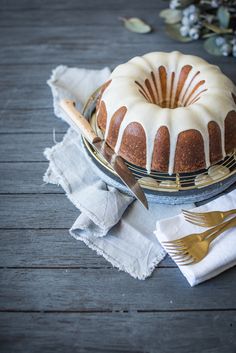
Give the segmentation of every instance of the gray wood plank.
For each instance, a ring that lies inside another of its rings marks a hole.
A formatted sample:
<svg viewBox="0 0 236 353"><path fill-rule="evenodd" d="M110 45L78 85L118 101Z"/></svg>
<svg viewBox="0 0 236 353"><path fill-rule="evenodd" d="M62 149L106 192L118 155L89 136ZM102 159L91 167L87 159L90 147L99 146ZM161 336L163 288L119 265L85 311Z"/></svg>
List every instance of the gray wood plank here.
<svg viewBox="0 0 236 353"><path fill-rule="evenodd" d="M79 313L43 313L0 313L0 340L2 353L22 352L27 353L48 353L53 352L62 353L74 351L79 352L116 353L141 352L152 353L156 352L167 353L179 352L184 353L223 353L235 353L236 349L235 331L236 321L235 311L222 312L216 311L214 312L199 312L179 313L88 313L84 315Z"/></svg>
<svg viewBox="0 0 236 353"><path fill-rule="evenodd" d="M50 147L54 145L53 136L53 132L49 133L41 134L2 134L0 140L0 150L2 151L0 155L0 162L28 162L30 161L45 162L46 160L43 154L45 148ZM60 133L56 133L56 137L57 141L61 141L64 135Z"/></svg>
<svg viewBox="0 0 236 353"><path fill-rule="evenodd" d="M1 108L3 111L3 119L6 115L6 109L21 109L25 110L30 109L39 109L43 108L43 109L47 108L52 110L52 97L50 88L46 85L46 81L44 85L38 85L35 87L31 85L21 85L17 84L12 86L0 86L0 100Z"/></svg>
<svg viewBox="0 0 236 353"><path fill-rule="evenodd" d="M54 194L42 194L1 194L0 211L0 228L13 229L23 228L22 229L32 228L36 229L41 228L70 228L79 214L79 212L71 202L67 199L63 193Z"/></svg>
<svg viewBox="0 0 236 353"><path fill-rule="evenodd" d="M200 55L204 58L221 66L225 65L226 69L231 71L235 75L233 68L226 67L235 63L233 57L222 57L216 58L203 51L202 42L198 41L187 45L182 43L177 43L166 36L163 32L162 28L163 24L158 23L158 30L146 36L142 36L126 31L117 20L115 16L113 26L104 24L103 28L100 28L100 36L97 35L96 27L78 26L78 30L73 27L51 27L53 28L34 27L29 31L28 27L17 28L2 28L0 42L1 47L0 60L1 64L40 64L40 63L57 65L62 63L78 65L82 66L86 64L103 65L115 66L127 60L133 56L156 50L163 51L170 51L176 48L184 53ZM20 51L22 55L16 55ZM102 21L107 21L104 17Z"/></svg>
<svg viewBox="0 0 236 353"><path fill-rule="evenodd" d="M111 28L117 25L117 23L122 23L117 19L122 16L140 16L153 25L158 25L163 21L157 16L154 17L149 7L136 8L136 9L125 6L125 8L122 7L116 8L109 6L105 8L96 7L96 11L92 8L88 9L85 4L79 5L77 8L60 10L58 11L54 9L24 9L20 11L10 11L3 10L0 14L0 27L59 27L63 26L68 27L72 27L85 26L83 27L94 29L95 25L100 32L102 30L104 25L112 27ZM156 13L166 5L162 2L156 2Z"/></svg>
<svg viewBox="0 0 236 353"><path fill-rule="evenodd" d="M33 1L29 0L22 0L18 2L14 0L1 0L1 6L3 10L14 10L12 11L21 10L29 10L33 9L38 10L60 10L73 9L71 10L77 9L81 10L83 9L94 10L97 1L92 0L82 1L75 0L71 0L67 3L64 3L62 0L58 1L52 0L48 1L36 0ZM111 8L115 10L119 10L122 7L126 9L144 9L146 8L151 10L156 10L159 6L158 2L149 0L148 3L143 3L138 1L132 0L128 0L130 1L124 0L110 1L104 0L106 1L99 1L99 9L104 10Z"/></svg>
<svg viewBox="0 0 236 353"><path fill-rule="evenodd" d="M28 195L1 195L0 210L0 228L13 228L15 229L20 228L70 228L80 213L67 198L62 194L40 194L30 194Z"/></svg>
<svg viewBox="0 0 236 353"><path fill-rule="evenodd" d="M20 110L16 109L12 110L7 107L6 109L2 109L0 113L0 133L33 133L37 132L42 133L52 133L53 129L57 132L63 133L67 131L68 125L60 119L56 118L52 108L46 109L29 109L31 110L24 109Z"/></svg>
<svg viewBox="0 0 236 353"><path fill-rule="evenodd" d="M194 288L190 288L188 283L180 272L178 268L160 268L153 272L152 277L145 281L138 280L123 272L118 271L114 268L80 269L67 268L63 269L30 269L26 268L14 269L0 269L1 286L0 291L0 311L75 311L108 310L154 310L158 311L175 310L191 310L236 309L236 268L227 271L217 277Z"/></svg>
<svg viewBox="0 0 236 353"><path fill-rule="evenodd" d="M100 267L105 268L111 267L110 263L90 249L81 241L77 241L69 235L68 229L59 230L61 229L40 229L36 230L32 229L8 229L0 231L1 246L0 249L0 267L40 267L44 268L53 267L64 267L68 268L73 267L96 268ZM159 265L158 267L177 267L168 255Z"/></svg>
<svg viewBox="0 0 236 353"><path fill-rule="evenodd" d="M81 12L77 18L78 26L74 26L40 27L31 27L30 32L28 27L1 27L1 33L0 44L6 48L11 48L16 50L25 46L37 46L42 49L47 45L48 50L54 43L56 51L61 45L68 48L76 45L77 48L84 46L84 55L91 45L95 45L108 51L108 48L105 48L106 44L112 43L112 36L119 38L119 42L127 46L129 38L133 38L135 46L136 44L147 41L150 43L155 35L155 32L144 36L139 35L126 30L122 24L117 18L116 12L112 14L112 18L103 17L103 12L100 12L100 20L97 16L97 20L101 22L97 28L98 23L94 24L93 23L89 24L87 18L84 18L84 13ZM165 40L162 35L161 43L163 44ZM13 39L11 43L7 42L9 38ZM98 30L102 35L97 35ZM79 23L81 17L81 26ZM163 23L159 25L163 27ZM102 55L103 50L100 50ZM12 62L9 60L8 64ZM35 63L41 63L36 61L35 61ZM77 60L80 58L77 56ZM18 40L20 37L21 41Z"/></svg>
<svg viewBox="0 0 236 353"><path fill-rule="evenodd" d="M25 65L26 64L3 64L2 66L0 61L0 73L1 77L0 86L12 86L16 85L21 86L23 82L24 86L30 85L32 88L37 90L37 85L44 85L45 89L46 82L49 78L51 74L53 69L55 69L57 59L55 62L50 64L41 63L37 64L34 63ZM78 60L73 66L86 68L89 69L101 69L109 64L110 65L109 61L105 62L106 58L103 59L105 64L99 63L94 63L92 64L83 60L83 66ZM70 61L66 63L61 62L61 64L70 64Z"/></svg>
<svg viewBox="0 0 236 353"><path fill-rule="evenodd" d="M0 163L0 176L1 174L0 183L0 193L9 194L36 193L64 193L63 189L56 185L48 184L43 183L43 176L46 171L47 167L47 162L43 163L44 162L34 163L21 162L19 163Z"/></svg>
<svg viewBox="0 0 236 353"><path fill-rule="evenodd" d="M63 193L54 194L56 193L44 194L33 193L31 194L0 194L1 201L0 204L0 229L38 229L42 228L53 229L70 228L80 214L79 210L75 207Z"/></svg>
<svg viewBox="0 0 236 353"><path fill-rule="evenodd" d="M50 76L52 71L55 67L55 63L49 64L39 63L38 65L33 63L31 65L11 64L7 64L1 65L0 61L0 70L1 80L0 84L5 86L10 85L10 86L15 85L30 85L34 86L34 89L37 89L36 85L45 85Z"/></svg>

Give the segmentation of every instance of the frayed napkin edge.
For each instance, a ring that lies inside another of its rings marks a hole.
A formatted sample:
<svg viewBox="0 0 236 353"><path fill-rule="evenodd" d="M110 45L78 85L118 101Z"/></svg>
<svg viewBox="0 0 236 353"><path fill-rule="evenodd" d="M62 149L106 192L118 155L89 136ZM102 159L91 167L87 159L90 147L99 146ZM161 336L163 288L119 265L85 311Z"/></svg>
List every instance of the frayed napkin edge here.
<svg viewBox="0 0 236 353"><path fill-rule="evenodd" d="M71 196L72 192L70 184L65 176L62 172L57 166L53 157L54 151L59 147L63 145L68 137L68 134L71 134L73 131L70 127L67 132L64 136L61 142L59 142L53 146L45 149L44 154L45 158L49 161L49 165L43 177L43 181L47 184L53 184L62 187L65 192L65 194L69 200L75 207L79 209L81 213L85 213L89 217L93 223L97 225L101 228L101 232L99 233L98 237L102 237L106 236L108 232L115 224L106 225L99 220L96 215L86 208L80 204L80 202ZM127 202L127 207L133 202L132 198L128 204ZM124 211L125 213L125 208Z"/></svg>
<svg viewBox="0 0 236 353"><path fill-rule="evenodd" d="M101 237L106 235L109 229L105 228L102 227L101 222L97 219L96 215L92 214L89 210L85 209L79 202L72 197L71 196L72 191L69 183L66 178L61 171L56 165L53 156L54 151L59 145L63 145L65 139L67 134L66 133L62 141L50 148L46 148L44 151L44 155L47 160L49 161L49 165L43 177L43 181L47 184L53 184L59 186L61 186L65 192L66 197L67 197L72 204L77 208L78 208L81 213L84 213L89 216L89 218L96 224L100 223L99 224L103 231Z"/></svg>
<svg viewBox="0 0 236 353"><path fill-rule="evenodd" d="M151 276L152 273L159 263L163 260L167 253L163 248L159 254L155 256L153 260L146 269L145 272L141 273L141 274L136 271L134 267L131 268L123 265L113 258L92 242L92 241L77 234L75 234L73 227L69 231L70 235L77 240L83 241L89 248L95 251L99 255L104 257L112 266L120 271L124 271L136 279L143 280ZM64 190L67 197L75 206L79 208L82 213L84 211L80 204L76 202L70 197L70 188L69 184L63 174L56 167L55 163L52 162L53 158L53 154L54 150L58 144L50 148L46 148L44 151L44 155L49 162L48 168L45 173L43 179L45 183L51 183L62 187ZM64 139L58 143L63 145ZM52 178L52 175L57 175L57 177Z"/></svg>
<svg viewBox="0 0 236 353"><path fill-rule="evenodd" d="M77 240L83 241L90 249L94 250L97 254L98 255L103 256L112 266L120 271L121 271L125 272L131 276L136 279L143 280L151 276L154 270L160 262L164 259L167 254L163 247L162 250L159 255L155 256L155 257L146 270L146 271L141 274L139 274L132 266L132 269L129 267L123 265L109 255L103 250L96 245L90 240L79 235L74 232L73 225L72 227L69 231L70 235Z"/></svg>

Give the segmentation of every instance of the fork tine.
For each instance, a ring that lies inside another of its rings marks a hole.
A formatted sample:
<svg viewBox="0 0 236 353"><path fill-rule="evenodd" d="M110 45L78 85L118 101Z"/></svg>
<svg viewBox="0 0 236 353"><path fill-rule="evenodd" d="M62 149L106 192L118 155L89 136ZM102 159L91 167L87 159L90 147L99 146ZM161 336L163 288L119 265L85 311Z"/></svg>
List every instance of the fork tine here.
<svg viewBox="0 0 236 353"><path fill-rule="evenodd" d="M177 239L168 241L163 241L161 242L165 245L172 244L182 243L182 239L181 241L182 238Z"/></svg>
<svg viewBox="0 0 236 353"><path fill-rule="evenodd" d="M180 258L184 258L182 257L187 256L188 253L186 249L185 251L181 252L169 252L170 256L176 259Z"/></svg>
<svg viewBox="0 0 236 353"><path fill-rule="evenodd" d="M182 213L184 213L194 216L203 216L203 217L209 212L195 212L186 210L182 210Z"/></svg>
<svg viewBox="0 0 236 353"><path fill-rule="evenodd" d="M170 252L171 257L175 258L177 260L186 257L190 256L188 250L185 251L177 253L173 253L172 255Z"/></svg>
<svg viewBox="0 0 236 353"><path fill-rule="evenodd" d="M186 237L181 237L183 238L179 238L174 241L174 244L183 244L184 240L182 240Z"/></svg>
<svg viewBox="0 0 236 353"><path fill-rule="evenodd" d="M186 262L187 261L181 262L176 262L178 266L183 266L192 264L198 262L192 258L190 261Z"/></svg>
<svg viewBox="0 0 236 353"><path fill-rule="evenodd" d="M185 263L187 262L191 262L197 260L189 253L188 253L183 256L177 257L173 257L174 261L179 264Z"/></svg>
<svg viewBox="0 0 236 353"><path fill-rule="evenodd" d="M171 251L177 250L175 251L181 251L187 249L187 246L184 244L180 245L169 245L165 246L165 248Z"/></svg>
<svg viewBox="0 0 236 353"><path fill-rule="evenodd" d="M182 252L187 250L189 248L186 246L182 247L178 247L180 248L173 247L169 247L165 249L169 252L176 253L182 253Z"/></svg>
<svg viewBox="0 0 236 353"><path fill-rule="evenodd" d="M188 218L190 217L185 217L185 220L195 225L203 226L207 226L209 223L208 221L208 223L204 221L200 221L199 219L199 221L194 219Z"/></svg>
<svg viewBox="0 0 236 353"><path fill-rule="evenodd" d="M172 251L172 250L169 252L171 256L180 257L178 256L183 256L189 253L189 249L187 248L179 251Z"/></svg>
<svg viewBox="0 0 236 353"><path fill-rule="evenodd" d="M202 216L200 217L194 217L189 215L185 215L184 213L184 218L185 220L189 219L195 221L202 222L206 222L204 221L208 218Z"/></svg>
<svg viewBox="0 0 236 353"><path fill-rule="evenodd" d="M185 263L193 259L192 258L188 253L187 255L177 258L173 257L173 260L177 263Z"/></svg>
<svg viewBox="0 0 236 353"><path fill-rule="evenodd" d="M176 247L186 246L185 237L181 238L173 242L165 243L164 246L167 247L167 246Z"/></svg>
<svg viewBox="0 0 236 353"><path fill-rule="evenodd" d="M184 241L180 241L178 242L167 242L162 244L166 247L180 247L184 245L185 245Z"/></svg>
<svg viewBox="0 0 236 353"><path fill-rule="evenodd" d="M182 251L188 248L185 247L187 246L185 245L180 246L172 245L174 246L168 245L170 246L166 246L164 247L170 251Z"/></svg>
<svg viewBox="0 0 236 353"><path fill-rule="evenodd" d="M180 263L189 261L191 260L191 256L187 255L180 257L177 258L172 256L172 258L176 263Z"/></svg>
<svg viewBox="0 0 236 353"><path fill-rule="evenodd" d="M206 217L204 216L200 216L187 214L183 213L185 219L188 218L195 220L205 220Z"/></svg>

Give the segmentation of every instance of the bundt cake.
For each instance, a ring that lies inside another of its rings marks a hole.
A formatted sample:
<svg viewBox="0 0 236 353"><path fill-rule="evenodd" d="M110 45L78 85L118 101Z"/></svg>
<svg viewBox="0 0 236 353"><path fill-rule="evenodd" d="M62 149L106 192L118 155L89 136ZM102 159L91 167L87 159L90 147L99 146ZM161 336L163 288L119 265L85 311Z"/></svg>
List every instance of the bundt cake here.
<svg viewBox="0 0 236 353"><path fill-rule="evenodd" d="M150 53L140 57L136 57L124 64L118 66L112 73L108 82L103 85L97 104L97 125L104 133L105 139L112 149L126 160L138 166L151 170L171 173L191 172L206 168L223 159L236 148L236 89L232 81L223 74L217 66L211 65L199 57L188 55L184 55L177 51L169 53L159 52Z"/></svg>

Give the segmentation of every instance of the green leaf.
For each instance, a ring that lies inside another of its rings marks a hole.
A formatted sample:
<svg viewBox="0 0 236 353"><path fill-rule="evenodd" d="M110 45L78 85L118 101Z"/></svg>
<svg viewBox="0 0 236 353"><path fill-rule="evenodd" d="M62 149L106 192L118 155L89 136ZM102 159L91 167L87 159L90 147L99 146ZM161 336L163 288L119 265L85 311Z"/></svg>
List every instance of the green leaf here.
<svg viewBox="0 0 236 353"><path fill-rule="evenodd" d="M152 30L150 26L140 19L138 18L133 17L131 18L120 18L123 22L125 27L129 30L136 33L139 33L143 34L151 32L151 30Z"/></svg>
<svg viewBox="0 0 236 353"><path fill-rule="evenodd" d="M220 25L220 27L224 28L228 28L230 21L230 14L227 8L223 6L220 6L217 12L217 17L219 21Z"/></svg>
<svg viewBox="0 0 236 353"><path fill-rule="evenodd" d="M159 13L160 17L164 18L166 23L170 24L174 24L180 22L180 21L182 17L182 12L181 10L171 9L168 8L163 10Z"/></svg>
<svg viewBox="0 0 236 353"><path fill-rule="evenodd" d="M189 37L183 37L180 33L180 24L166 24L165 28L166 32L171 38L181 42L188 42L193 41L193 39Z"/></svg>
<svg viewBox="0 0 236 353"><path fill-rule="evenodd" d="M213 24L211 24L204 22L203 25L210 30L218 34L221 34L232 33L232 29L230 28L221 28Z"/></svg>
<svg viewBox="0 0 236 353"><path fill-rule="evenodd" d="M223 55L222 54L219 47L216 44L216 37L214 36L209 38L204 41L204 47L207 52L213 55L219 56Z"/></svg>

